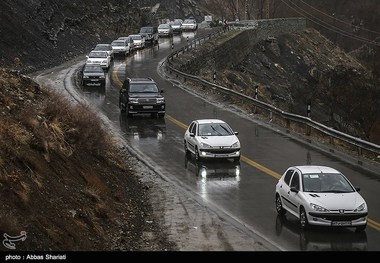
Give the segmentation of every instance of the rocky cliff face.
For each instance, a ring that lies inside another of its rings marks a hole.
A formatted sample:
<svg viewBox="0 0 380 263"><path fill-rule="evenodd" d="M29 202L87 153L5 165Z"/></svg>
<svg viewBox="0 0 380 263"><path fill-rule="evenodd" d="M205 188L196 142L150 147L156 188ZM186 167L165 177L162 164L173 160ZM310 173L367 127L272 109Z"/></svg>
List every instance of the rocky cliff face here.
<svg viewBox="0 0 380 263"><path fill-rule="evenodd" d="M210 41L199 48L186 53L175 60L175 66L182 71L210 80L213 73L217 73L217 84L254 97L256 87L258 87L259 99L286 111L303 116L307 115L307 105L311 103L311 115L312 119L346 133L379 144L380 117L380 111L375 105L379 104L380 92L372 75L363 65L335 45L317 31L311 28L281 35L273 40L255 38L255 30L242 31L236 35L232 32L217 40ZM210 58L206 64L203 59L206 56Z"/></svg>

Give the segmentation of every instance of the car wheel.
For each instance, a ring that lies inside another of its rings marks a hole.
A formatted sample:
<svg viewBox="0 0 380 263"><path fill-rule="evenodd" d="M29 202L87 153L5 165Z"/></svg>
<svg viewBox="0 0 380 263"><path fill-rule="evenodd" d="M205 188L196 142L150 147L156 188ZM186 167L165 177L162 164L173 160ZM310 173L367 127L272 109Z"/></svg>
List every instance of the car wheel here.
<svg viewBox="0 0 380 263"><path fill-rule="evenodd" d="M233 158L234 162L239 162L240 160L240 156L238 157Z"/></svg>
<svg viewBox="0 0 380 263"><path fill-rule="evenodd" d="M275 202L276 208L276 210L279 215L284 215L286 214L286 210L283 208L281 199L279 195L277 193Z"/></svg>
<svg viewBox="0 0 380 263"><path fill-rule="evenodd" d="M360 226L356 227L355 233L356 232L360 232L364 231L367 225L367 224Z"/></svg>
<svg viewBox="0 0 380 263"><path fill-rule="evenodd" d="M301 229L303 229L303 230L308 228L308 222L306 213L304 208L302 206L300 209L300 213L299 218Z"/></svg>

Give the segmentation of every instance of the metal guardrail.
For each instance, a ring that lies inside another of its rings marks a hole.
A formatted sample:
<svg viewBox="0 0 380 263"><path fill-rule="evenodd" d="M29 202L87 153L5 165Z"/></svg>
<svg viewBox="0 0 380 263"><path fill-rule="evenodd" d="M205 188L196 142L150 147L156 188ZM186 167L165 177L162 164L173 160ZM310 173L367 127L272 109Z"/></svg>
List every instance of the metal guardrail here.
<svg viewBox="0 0 380 263"><path fill-rule="evenodd" d="M182 76L185 81L189 80L197 82L226 94L233 96L238 99L246 101L265 112L269 112L271 122L273 118L273 113L283 119L287 128L291 127L292 123L297 125L299 127L305 127L307 136L311 136L312 131L316 131L329 137L330 144L335 144L344 143L352 147L350 148L357 152L358 156L366 156L373 160L379 160L380 152L380 145L375 144L339 131L312 120L311 118L286 112L271 105L241 93L216 84L192 75L179 71L172 66L172 61L182 53L184 53L202 43L212 38L223 34L226 30L222 30L208 35L202 36L192 40L184 47L171 53L163 63L165 70L169 69L171 71L175 72L177 76Z"/></svg>

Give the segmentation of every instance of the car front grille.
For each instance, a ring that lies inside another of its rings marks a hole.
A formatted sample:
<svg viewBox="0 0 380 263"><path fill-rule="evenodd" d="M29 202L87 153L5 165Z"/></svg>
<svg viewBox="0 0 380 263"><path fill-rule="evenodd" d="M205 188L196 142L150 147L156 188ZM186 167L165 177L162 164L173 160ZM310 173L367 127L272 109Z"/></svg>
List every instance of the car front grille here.
<svg viewBox="0 0 380 263"><path fill-rule="evenodd" d="M205 149L203 150L212 154L228 154L233 153L239 150L240 149L232 148L225 148L220 147L220 148L209 149Z"/></svg>
<svg viewBox="0 0 380 263"><path fill-rule="evenodd" d="M367 216L367 213L346 213L342 214L338 213L337 214L323 213L318 213L310 212L309 214L314 217L321 218L326 220L335 221L350 221L359 219L364 217Z"/></svg>
<svg viewBox="0 0 380 263"><path fill-rule="evenodd" d="M139 104L155 104L157 100L155 99L157 98L139 98L138 101Z"/></svg>

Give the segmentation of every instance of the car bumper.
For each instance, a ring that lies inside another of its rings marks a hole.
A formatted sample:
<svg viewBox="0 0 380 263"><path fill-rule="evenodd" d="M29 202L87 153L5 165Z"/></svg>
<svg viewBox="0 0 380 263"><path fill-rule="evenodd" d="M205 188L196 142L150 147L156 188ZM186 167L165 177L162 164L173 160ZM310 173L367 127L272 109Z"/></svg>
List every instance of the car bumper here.
<svg viewBox="0 0 380 263"><path fill-rule="evenodd" d="M361 213L349 213L345 214L329 213L323 213L309 212L307 215L309 224L314 225L324 226L343 227L353 227L365 225L367 224L367 217L368 213L367 212Z"/></svg>
<svg viewBox="0 0 380 263"><path fill-rule="evenodd" d="M156 113L161 114L165 113L165 108L166 108L165 104L144 105L136 105L130 104L128 107L128 111L130 114L147 113Z"/></svg>
<svg viewBox="0 0 380 263"><path fill-rule="evenodd" d="M240 158L240 149L236 149L225 151L216 151L218 152L211 151L208 149L201 149L200 152L200 157L203 158L212 158L219 159L217 158L223 159L236 158Z"/></svg>

